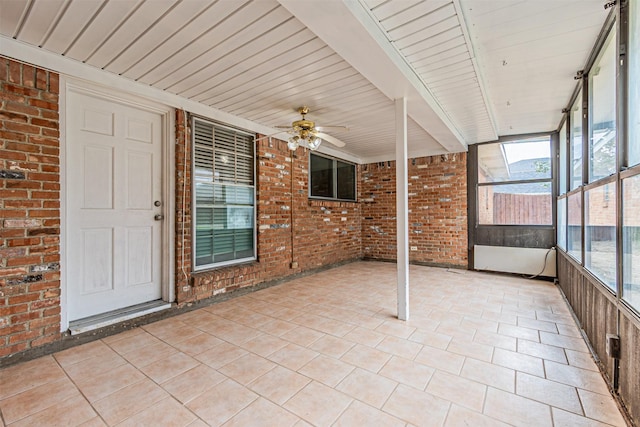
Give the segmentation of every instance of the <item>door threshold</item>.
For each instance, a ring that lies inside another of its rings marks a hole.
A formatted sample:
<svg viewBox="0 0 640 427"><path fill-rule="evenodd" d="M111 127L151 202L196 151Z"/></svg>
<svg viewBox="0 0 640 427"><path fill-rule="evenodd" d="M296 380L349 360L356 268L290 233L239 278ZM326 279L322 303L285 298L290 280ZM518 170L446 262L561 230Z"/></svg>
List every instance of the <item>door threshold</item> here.
<svg viewBox="0 0 640 427"><path fill-rule="evenodd" d="M162 300L156 300L123 308L77 320L70 322L69 327L69 331L71 335L75 335L94 330L145 315L171 308L171 304Z"/></svg>

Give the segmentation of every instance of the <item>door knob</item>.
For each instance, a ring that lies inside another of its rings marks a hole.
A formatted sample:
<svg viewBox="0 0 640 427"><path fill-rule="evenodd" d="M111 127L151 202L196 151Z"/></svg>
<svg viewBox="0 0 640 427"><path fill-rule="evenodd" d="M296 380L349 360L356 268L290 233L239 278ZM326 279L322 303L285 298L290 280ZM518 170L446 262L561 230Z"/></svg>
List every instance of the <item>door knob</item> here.
<svg viewBox="0 0 640 427"><path fill-rule="evenodd" d="M154 220L159 221L164 219L164 215L160 214L156 214L154 217Z"/></svg>
<svg viewBox="0 0 640 427"><path fill-rule="evenodd" d="M160 207L162 203L160 202L162 201L157 200L154 202L154 206L159 207Z"/></svg>

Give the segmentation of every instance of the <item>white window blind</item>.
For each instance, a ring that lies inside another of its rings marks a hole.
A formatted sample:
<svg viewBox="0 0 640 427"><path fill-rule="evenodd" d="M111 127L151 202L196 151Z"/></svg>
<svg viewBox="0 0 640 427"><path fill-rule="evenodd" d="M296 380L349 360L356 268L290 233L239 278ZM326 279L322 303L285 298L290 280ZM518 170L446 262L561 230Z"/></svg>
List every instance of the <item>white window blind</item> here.
<svg viewBox="0 0 640 427"><path fill-rule="evenodd" d="M193 121L193 138L194 204L194 240L195 266L196 270L255 259L255 199L254 176L254 140L253 135L196 118Z"/></svg>

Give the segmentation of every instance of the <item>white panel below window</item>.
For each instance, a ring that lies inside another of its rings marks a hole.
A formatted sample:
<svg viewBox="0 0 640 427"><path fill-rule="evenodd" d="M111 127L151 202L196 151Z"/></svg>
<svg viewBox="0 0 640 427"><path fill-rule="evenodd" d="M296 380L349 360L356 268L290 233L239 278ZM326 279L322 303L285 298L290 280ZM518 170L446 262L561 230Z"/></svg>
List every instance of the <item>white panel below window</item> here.
<svg viewBox="0 0 640 427"><path fill-rule="evenodd" d="M474 269L491 271L543 276L552 277L556 277L556 253L555 249L524 248L489 246L474 245Z"/></svg>

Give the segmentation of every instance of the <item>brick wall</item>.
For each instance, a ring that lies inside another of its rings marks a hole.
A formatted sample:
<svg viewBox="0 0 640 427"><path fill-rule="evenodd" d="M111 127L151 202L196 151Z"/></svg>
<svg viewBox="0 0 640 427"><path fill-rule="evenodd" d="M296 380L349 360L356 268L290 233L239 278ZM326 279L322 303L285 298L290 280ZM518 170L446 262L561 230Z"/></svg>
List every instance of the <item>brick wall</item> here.
<svg viewBox="0 0 640 427"><path fill-rule="evenodd" d="M0 219L2 227L0 231L0 357L56 340L60 335L60 282L59 278L60 210L60 177L59 156L58 75L47 71L0 57Z"/></svg>
<svg viewBox="0 0 640 427"><path fill-rule="evenodd" d="M435 265L467 267L467 216L466 153L452 154L410 159L408 164L409 234L409 245L418 249L410 252L410 261ZM396 260L395 175L395 162L382 162L363 165L360 185L363 221L362 226L363 255L367 258Z"/></svg>
<svg viewBox="0 0 640 427"><path fill-rule="evenodd" d="M177 111L176 204L177 208L176 223L176 278L178 303L184 303L210 297L217 294L302 272L308 270L361 257L361 211L358 203L312 201L308 199L308 151L300 147L293 155L282 141L265 139L258 141L256 149L256 168L258 179L256 187L257 203L257 260L243 264L196 272L192 272L191 245L190 140L184 126L184 112ZM183 184L186 178L186 191L183 199ZM184 220L182 212L183 201L185 202ZM183 160L186 154L187 163L186 168ZM183 239L183 224L185 230Z"/></svg>

